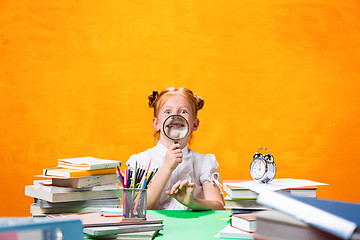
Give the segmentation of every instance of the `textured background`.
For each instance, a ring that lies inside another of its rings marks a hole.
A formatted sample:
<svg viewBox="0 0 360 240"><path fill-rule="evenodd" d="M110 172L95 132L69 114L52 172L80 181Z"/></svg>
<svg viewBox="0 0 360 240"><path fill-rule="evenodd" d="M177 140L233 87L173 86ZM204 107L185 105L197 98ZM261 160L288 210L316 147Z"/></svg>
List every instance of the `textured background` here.
<svg viewBox="0 0 360 240"><path fill-rule="evenodd" d="M24 195L24 186L31 184L36 174L41 174L43 168L55 166L58 158L89 156L126 161L131 154L137 153L153 146L152 112L147 106L147 95L155 89L160 90L169 86L186 86L205 99L204 109L199 112L200 124L191 147L200 153L214 153L219 163L222 179L251 179L248 170L254 152L261 147L268 147L273 154L278 168L277 178L303 178L330 184L319 188L318 197L360 202L359 184L360 108L360 67L360 6L359 1L315 0L296 1L292 0L165 1L130 0L80 1L23 1L1 0L0 6L0 137L1 215L28 215L32 199Z"/></svg>

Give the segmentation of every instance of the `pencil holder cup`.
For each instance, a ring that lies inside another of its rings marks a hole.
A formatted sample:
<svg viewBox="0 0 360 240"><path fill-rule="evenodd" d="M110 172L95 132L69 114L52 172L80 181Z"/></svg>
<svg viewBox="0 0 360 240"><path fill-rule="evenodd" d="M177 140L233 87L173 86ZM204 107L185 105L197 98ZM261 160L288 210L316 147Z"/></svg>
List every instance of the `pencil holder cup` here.
<svg viewBox="0 0 360 240"><path fill-rule="evenodd" d="M126 219L132 219L136 220L137 219L141 220L142 219L146 219L147 201L147 191L146 189L134 188L123 188L123 218Z"/></svg>

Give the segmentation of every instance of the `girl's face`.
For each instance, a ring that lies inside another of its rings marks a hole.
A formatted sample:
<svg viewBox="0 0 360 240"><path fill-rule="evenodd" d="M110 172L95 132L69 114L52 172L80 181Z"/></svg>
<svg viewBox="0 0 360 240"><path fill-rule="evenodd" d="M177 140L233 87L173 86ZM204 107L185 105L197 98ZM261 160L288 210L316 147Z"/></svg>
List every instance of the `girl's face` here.
<svg viewBox="0 0 360 240"><path fill-rule="evenodd" d="M189 134L183 139L179 142L182 148L187 145L187 141L191 133L197 129L199 125L199 121L193 114L192 108L189 102L182 96L177 94L170 97L163 105L159 110L157 118L153 118L153 124L155 131L160 131L160 140L166 147L170 147L173 143L173 141L167 138L162 131L162 127L165 119L171 115L180 115L184 117L188 121L189 125Z"/></svg>

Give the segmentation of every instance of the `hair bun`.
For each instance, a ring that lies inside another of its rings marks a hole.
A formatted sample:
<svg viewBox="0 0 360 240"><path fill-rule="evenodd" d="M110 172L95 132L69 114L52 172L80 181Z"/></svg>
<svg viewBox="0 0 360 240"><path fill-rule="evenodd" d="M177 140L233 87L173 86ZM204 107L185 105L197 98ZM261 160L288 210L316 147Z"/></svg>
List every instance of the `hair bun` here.
<svg viewBox="0 0 360 240"><path fill-rule="evenodd" d="M195 96L197 103L197 107L196 105L197 109L196 108L197 111L203 108L204 104L204 99L200 97L195 94L193 95Z"/></svg>
<svg viewBox="0 0 360 240"><path fill-rule="evenodd" d="M159 94L157 90L154 90L148 97L149 102L148 103L150 108L153 108L156 100L158 98Z"/></svg>

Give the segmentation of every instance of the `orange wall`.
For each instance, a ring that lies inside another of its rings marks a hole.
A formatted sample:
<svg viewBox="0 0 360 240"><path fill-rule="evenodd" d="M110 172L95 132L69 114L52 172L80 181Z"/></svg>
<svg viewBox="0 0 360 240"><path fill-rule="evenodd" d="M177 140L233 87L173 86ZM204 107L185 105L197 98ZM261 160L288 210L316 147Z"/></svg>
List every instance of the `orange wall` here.
<svg viewBox="0 0 360 240"><path fill-rule="evenodd" d="M206 99L204 109L199 112L200 128L196 133L192 148L199 152L216 154L222 179L250 179L248 169L254 152L260 147L268 147L274 155L278 168L277 177L304 178L331 184L318 188L320 197L360 202L358 177L359 173L360 119L360 70L359 66L360 54L360 6L358 1L316 0L295 1L287 0L171 1L119 0L97 1L22 1L2 0L0 4L0 106L1 215L28 215L32 198L24 196L24 186L31 184L36 174L40 174L43 168L55 166L58 158L89 156L126 161L130 155L153 146L151 111L147 106L147 96L152 90L172 86L186 86Z"/></svg>

